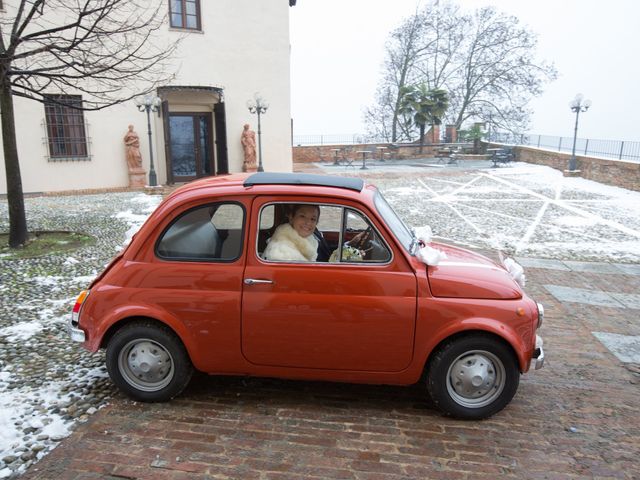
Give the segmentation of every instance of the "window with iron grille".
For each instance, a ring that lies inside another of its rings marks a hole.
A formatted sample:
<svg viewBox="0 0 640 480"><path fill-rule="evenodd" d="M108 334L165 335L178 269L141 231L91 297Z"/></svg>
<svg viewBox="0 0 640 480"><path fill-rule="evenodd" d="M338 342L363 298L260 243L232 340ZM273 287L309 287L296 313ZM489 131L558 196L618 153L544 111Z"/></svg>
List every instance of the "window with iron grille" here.
<svg viewBox="0 0 640 480"><path fill-rule="evenodd" d="M170 27L194 30L201 30L200 0L169 0L170 14Z"/></svg>
<svg viewBox="0 0 640 480"><path fill-rule="evenodd" d="M64 158L73 159L88 158L88 153L84 114L82 110L82 97L78 95L45 95L45 104L46 129L50 158L54 160Z"/></svg>

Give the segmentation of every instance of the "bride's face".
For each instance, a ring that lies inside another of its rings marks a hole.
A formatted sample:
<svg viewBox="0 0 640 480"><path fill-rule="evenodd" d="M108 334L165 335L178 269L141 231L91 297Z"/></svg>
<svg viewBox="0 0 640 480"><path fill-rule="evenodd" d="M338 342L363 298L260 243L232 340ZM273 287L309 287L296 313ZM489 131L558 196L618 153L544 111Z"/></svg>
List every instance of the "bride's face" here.
<svg viewBox="0 0 640 480"><path fill-rule="evenodd" d="M313 206L304 206L299 208L298 208L294 215L290 218L290 224L300 236L305 238L314 233L318 220L318 209Z"/></svg>

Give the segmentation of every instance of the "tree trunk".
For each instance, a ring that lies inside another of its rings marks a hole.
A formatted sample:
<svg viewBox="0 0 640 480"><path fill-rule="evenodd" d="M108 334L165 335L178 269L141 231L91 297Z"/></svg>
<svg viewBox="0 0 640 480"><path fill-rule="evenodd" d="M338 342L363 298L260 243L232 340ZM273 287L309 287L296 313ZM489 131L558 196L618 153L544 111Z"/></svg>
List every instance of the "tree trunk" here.
<svg viewBox="0 0 640 480"><path fill-rule="evenodd" d="M424 139L425 131L425 125L420 125L420 144L419 153L422 154L423 152Z"/></svg>
<svg viewBox="0 0 640 480"><path fill-rule="evenodd" d="M28 237L25 209L17 147L13 101L11 89L6 78L0 89L0 102L4 159L6 172L7 194L9 213L9 246L15 248L24 244Z"/></svg>

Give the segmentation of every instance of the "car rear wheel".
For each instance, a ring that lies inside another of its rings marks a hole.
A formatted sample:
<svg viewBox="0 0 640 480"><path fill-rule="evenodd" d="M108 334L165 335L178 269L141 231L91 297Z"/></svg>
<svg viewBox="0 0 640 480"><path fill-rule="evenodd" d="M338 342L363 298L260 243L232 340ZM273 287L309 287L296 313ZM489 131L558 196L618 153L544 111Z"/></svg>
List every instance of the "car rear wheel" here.
<svg viewBox="0 0 640 480"><path fill-rule="evenodd" d="M193 372L193 367L185 348L179 338L169 328L150 322L137 322L126 325L116 332L108 343L106 357L107 369L114 384L128 395L139 401L156 402L167 401L181 393L189 382Z"/></svg>
<svg viewBox="0 0 640 480"><path fill-rule="evenodd" d="M511 400L516 393L519 382L519 372L516 360L512 351L505 343L491 336L476 334L456 339L444 344L434 355L429 364L427 375L427 389L434 403L447 415L465 419L479 419L486 418L502 410Z"/></svg>

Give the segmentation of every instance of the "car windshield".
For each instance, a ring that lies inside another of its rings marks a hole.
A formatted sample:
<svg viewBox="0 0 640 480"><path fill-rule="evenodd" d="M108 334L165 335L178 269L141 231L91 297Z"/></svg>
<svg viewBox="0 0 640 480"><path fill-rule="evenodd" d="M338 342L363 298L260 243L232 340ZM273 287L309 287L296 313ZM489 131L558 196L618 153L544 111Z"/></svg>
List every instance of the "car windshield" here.
<svg viewBox="0 0 640 480"><path fill-rule="evenodd" d="M385 222L390 228L403 246L411 254L414 240L414 236L411 231L399 217L380 192L377 189L374 198L375 205L378 211L383 218Z"/></svg>

